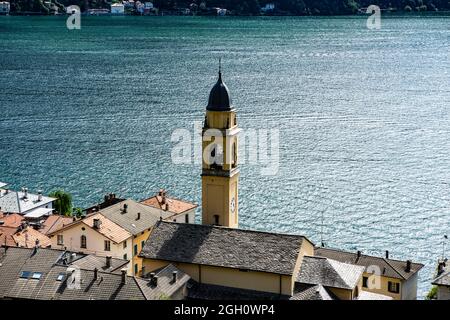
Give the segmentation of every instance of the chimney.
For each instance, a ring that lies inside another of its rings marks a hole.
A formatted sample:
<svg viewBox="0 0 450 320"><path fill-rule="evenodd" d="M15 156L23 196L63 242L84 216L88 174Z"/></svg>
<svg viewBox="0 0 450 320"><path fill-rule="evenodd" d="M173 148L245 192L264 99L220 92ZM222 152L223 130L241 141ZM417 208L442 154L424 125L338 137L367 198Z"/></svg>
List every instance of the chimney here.
<svg viewBox="0 0 450 320"><path fill-rule="evenodd" d="M106 268L110 268L112 264L112 258L111 256L107 256L106 259Z"/></svg>
<svg viewBox="0 0 450 320"><path fill-rule="evenodd" d="M121 284L124 285L126 284L127 280L127 269L123 268L125 269L121 269Z"/></svg>
<svg viewBox="0 0 450 320"><path fill-rule="evenodd" d="M177 274L178 272L177 271L173 271L172 274L172 282L175 283L177 282Z"/></svg>
<svg viewBox="0 0 450 320"><path fill-rule="evenodd" d="M386 250L385 255L386 259L389 259L389 252L390 251Z"/></svg>
<svg viewBox="0 0 450 320"><path fill-rule="evenodd" d="M24 193L23 198L24 199L28 199L28 188L25 188L24 186L23 191L23 195Z"/></svg>
<svg viewBox="0 0 450 320"><path fill-rule="evenodd" d="M41 240L37 239L35 241L35 247L39 247L40 241Z"/></svg>
<svg viewBox="0 0 450 320"><path fill-rule="evenodd" d="M127 213L128 205L125 203L123 206L122 214L123 213Z"/></svg>
<svg viewBox="0 0 450 320"><path fill-rule="evenodd" d="M136 220L140 220L141 214L139 211L137 214L137 216Z"/></svg>
<svg viewBox="0 0 450 320"><path fill-rule="evenodd" d="M101 223L100 219L93 219L93 226L95 229L99 229L101 224Z"/></svg>
<svg viewBox="0 0 450 320"><path fill-rule="evenodd" d="M158 283L158 276L154 275L156 276L153 276L151 283L153 286L157 287Z"/></svg>
<svg viewBox="0 0 450 320"><path fill-rule="evenodd" d="M161 189L159 193L159 194L161 197L161 203L164 204L166 203L166 191L163 189Z"/></svg>
<svg viewBox="0 0 450 320"><path fill-rule="evenodd" d="M153 284L153 280L155 276L155 273L153 272L151 273L150 274L150 284Z"/></svg>
<svg viewBox="0 0 450 320"><path fill-rule="evenodd" d="M406 272L410 272L411 270L411 260L407 260L406 263L405 273Z"/></svg>
<svg viewBox="0 0 450 320"><path fill-rule="evenodd" d="M97 281L98 277L98 270L96 267L94 270L94 281Z"/></svg>
<svg viewBox="0 0 450 320"><path fill-rule="evenodd" d="M38 190L37 194L38 192L38 200L36 201L41 202L43 197L42 192L42 190Z"/></svg>
<svg viewBox="0 0 450 320"><path fill-rule="evenodd" d="M166 203L165 207L165 211L168 211L169 209L169 203Z"/></svg>
<svg viewBox="0 0 450 320"><path fill-rule="evenodd" d="M357 253L357 258L360 258L361 256L361 251L358 250Z"/></svg>

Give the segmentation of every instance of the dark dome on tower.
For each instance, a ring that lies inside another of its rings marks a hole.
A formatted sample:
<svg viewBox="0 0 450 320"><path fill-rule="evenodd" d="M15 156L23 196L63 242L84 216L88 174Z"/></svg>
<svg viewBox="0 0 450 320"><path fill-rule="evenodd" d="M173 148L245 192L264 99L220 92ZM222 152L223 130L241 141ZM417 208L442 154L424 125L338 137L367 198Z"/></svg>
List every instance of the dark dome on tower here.
<svg viewBox="0 0 450 320"><path fill-rule="evenodd" d="M228 88L222 80L221 72L219 72L219 77L217 82L212 89L210 93L208 105L206 109L210 111L228 111L232 110L232 103L229 92Z"/></svg>

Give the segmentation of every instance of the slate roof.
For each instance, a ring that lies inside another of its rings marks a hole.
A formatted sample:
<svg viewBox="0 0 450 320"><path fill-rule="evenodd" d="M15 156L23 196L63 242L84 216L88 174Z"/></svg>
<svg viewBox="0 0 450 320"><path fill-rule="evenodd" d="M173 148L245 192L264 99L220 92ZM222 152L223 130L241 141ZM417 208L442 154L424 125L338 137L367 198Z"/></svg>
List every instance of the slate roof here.
<svg viewBox="0 0 450 320"><path fill-rule="evenodd" d="M357 253L342 251L342 250L320 247L316 247L314 256L321 256L342 262L352 264L363 266L366 268L370 266L379 266L382 275L388 277L404 280L408 279L419 271L425 265L418 263L411 263L411 272L405 272L406 265L406 261L402 261L380 257L371 256L362 254L358 257Z"/></svg>
<svg viewBox="0 0 450 320"><path fill-rule="evenodd" d="M300 285L296 284L295 290L293 296L289 300L308 300L306 301L313 300L337 300L337 297L331 292L323 286L319 284L320 285L308 285L302 284Z"/></svg>
<svg viewBox="0 0 450 320"><path fill-rule="evenodd" d="M93 270L80 268L80 289L70 288L68 281L72 280L67 265L60 264L64 256L71 253L62 250L37 248L38 250L16 247L0 248L0 298L12 298L46 300L145 300L158 290L170 296L172 291L165 289L169 284L164 285L167 274L175 270L173 266L164 269L159 273L162 285L159 289L146 287L146 280L140 279L130 276L126 276L126 283L122 284L122 274L98 271L98 276L96 281ZM22 271L28 271L32 273L38 272L42 274L38 280L31 277L20 278ZM179 271L180 281L175 287L181 288L186 279L186 275ZM94 266L82 258L74 261L90 267ZM71 268L75 263L70 264Z"/></svg>
<svg viewBox="0 0 450 320"><path fill-rule="evenodd" d="M148 278L144 279L140 278L136 278L136 280L147 300L161 300L172 297L173 295L184 287L190 279L190 276L178 269L174 265L170 264L165 267L154 273L158 278L157 286L152 285ZM175 283L173 280L173 273L175 270L177 273L177 280Z"/></svg>
<svg viewBox="0 0 450 320"><path fill-rule="evenodd" d="M111 266L107 268L106 261L106 257L102 257L94 255L87 255L83 257L72 262L71 265L77 266L81 269L90 270L94 270L96 267L100 271L114 273L120 273L121 268L126 268L130 260L126 260L115 258L111 258Z"/></svg>
<svg viewBox="0 0 450 320"><path fill-rule="evenodd" d="M242 269L288 275L292 275L299 253L302 241L307 240L303 236L271 233L196 224L183 224L160 221L155 226L140 254L140 257L175 262L180 262Z"/></svg>
<svg viewBox="0 0 450 320"><path fill-rule="evenodd" d="M217 300L215 301L224 300L287 300L290 298L289 296L266 292L251 290L235 288L209 284L200 283L191 280L188 285L187 299L194 300Z"/></svg>
<svg viewBox="0 0 450 320"><path fill-rule="evenodd" d="M450 286L450 264L447 263L447 261L445 261L445 264L441 274L440 274L433 280L432 284L435 285L446 286Z"/></svg>
<svg viewBox="0 0 450 320"><path fill-rule="evenodd" d="M19 213L21 214L42 206L52 202L57 199L54 198L43 196L41 201L38 201L38 195L34 194L28 192L27 199L24 199L24 193L21 191L0 190L0 207L2 211L6 212L15 213Z"/></svg>
<svg viewBox="0 0 450 320"><path fill-rule="evenodd" d="M126 200L98 211L103 215L133 235L136 235L151 228L159 221L161 217L164 219L170 217L173 213L168 212L152 207L139 203L131 199ZM123 212L124 205L127 205L127 212ZM140 217L138 220L138 213L140 213Z"/></svg>
<svg viewBox="0 0 450 320"><path fill-rule="evenodd" d="M364 267L344 263L322 257L304 256L296 282L305 284L320 285L325 287L329 287L353 290L358 283L364 271Z"/></svg>

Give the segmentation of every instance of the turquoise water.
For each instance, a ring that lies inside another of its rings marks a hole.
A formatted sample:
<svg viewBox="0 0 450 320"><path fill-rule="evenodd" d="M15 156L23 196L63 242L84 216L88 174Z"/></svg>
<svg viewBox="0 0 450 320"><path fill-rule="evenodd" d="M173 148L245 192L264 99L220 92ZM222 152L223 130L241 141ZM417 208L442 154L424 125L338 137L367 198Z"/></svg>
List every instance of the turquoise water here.
<svg viewBox="0 0 450 320"><path fill-rule="evenodd" d="M381 31L366 30L364 17L319 18L287 18L117 17L83 18L81 30L68 31L63 17L0 17L0 181L9 182L15 189L26 185L30 190L63 188L72 193L77 206L87 206L98 201L108 191L139 200L164 187L174 196L201 203L200 167L196 165L174 165L171 161L171 133L178 128L193 130L193 122L203 120L209 90L216 80L217 60L222 56L224 76L238 111L239 124L243 129L276 128L280 130L280 170L276 176L261 176L258 166L248 164L241 166L240 199L240 227L303 234L319 244L322 212L324 216L323 240L329 246L381 255L389 249L392 257L417 260L426 264L420 276L419 296L424 296L429 287L435 260L441 255L443 234L450 233L450 160L449 17L383 18Z"/></svg>

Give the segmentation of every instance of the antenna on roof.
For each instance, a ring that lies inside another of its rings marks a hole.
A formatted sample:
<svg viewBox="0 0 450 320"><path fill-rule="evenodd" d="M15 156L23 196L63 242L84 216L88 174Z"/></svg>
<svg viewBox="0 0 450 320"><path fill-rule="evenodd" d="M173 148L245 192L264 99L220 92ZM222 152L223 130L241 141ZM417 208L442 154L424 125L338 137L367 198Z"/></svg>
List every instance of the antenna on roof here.
<svg viewBox="0 0 450 320"><path fill-rule="evenodd" d="M321 227L320 236L321 240L320 238L321 247L325 247L325 245L323 241L323 233L324 217L324 210L321 210Z"/></svg>

